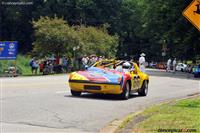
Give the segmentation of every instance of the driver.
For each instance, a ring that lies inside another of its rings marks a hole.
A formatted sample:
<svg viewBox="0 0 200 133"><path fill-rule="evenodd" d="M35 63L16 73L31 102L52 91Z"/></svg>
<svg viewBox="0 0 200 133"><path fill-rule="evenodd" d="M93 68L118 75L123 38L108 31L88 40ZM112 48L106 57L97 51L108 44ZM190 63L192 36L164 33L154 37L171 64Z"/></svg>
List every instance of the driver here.
<svg viewBox="0 0 200 133"><path fill-rule="evenodd" d="M124 64L123 62L122 68L123 72L129 72L131 69L131 64L129 62L125 62Z"/></svg>

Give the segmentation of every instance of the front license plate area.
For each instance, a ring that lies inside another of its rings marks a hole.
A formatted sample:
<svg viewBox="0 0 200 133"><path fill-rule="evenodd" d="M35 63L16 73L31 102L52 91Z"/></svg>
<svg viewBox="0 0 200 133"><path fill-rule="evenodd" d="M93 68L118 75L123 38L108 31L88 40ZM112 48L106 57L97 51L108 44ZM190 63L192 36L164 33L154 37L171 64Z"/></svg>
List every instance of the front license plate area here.
<svg viewBox="0 0 200 133"><path fill-rule="evenodd" d="M84 89L87 90L101 90L101 87L99 86L86 85L84 85Z"/></svg>

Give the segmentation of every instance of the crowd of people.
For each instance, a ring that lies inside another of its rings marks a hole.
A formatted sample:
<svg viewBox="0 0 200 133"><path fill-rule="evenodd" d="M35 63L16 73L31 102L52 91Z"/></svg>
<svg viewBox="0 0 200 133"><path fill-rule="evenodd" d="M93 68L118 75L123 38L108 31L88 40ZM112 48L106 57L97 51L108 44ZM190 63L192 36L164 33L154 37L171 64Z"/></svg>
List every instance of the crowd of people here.
<svg viewBox="0 0 200 133"><path fill-rule="evenodd" d="M176 71L177 61L175 57L173 60L170 58L169 58L166 64L166 70L167 72L171 72L175 73ZM146 69L145 71L145 68L147 65L148 67L148 63L145 61L145 55L143 52L140 56L139 61L139 66L141 71L145 73ZM150 66L157 65L157 63L152 62L150 63L149 64ZM164 69L164 66L163 67Z"/></svg>
<svg viewBox="0 0 200 133"><path fill-rule="evenodd" d="M95 55L92 55L88 56L84 55L81 60L81 62L84 68L86 68L92 65L98 61L100 61L105 58L103 56L99 56L99 57Z"/></svg>
<svg viewBox="0 0 200 133"><path fill-rule="evenodd" d="M172 72L175 73L176 69L177 62L175 57L173 61L172 61L170 57L167 62L167 66L166 70L167 72L171 72L171 68L172 68Z"/></svg>
<svg viewBox="0 0 200 133"><path fill-rule="evenodd" d="M88 56L84 55L83 57L75 58L77 59L66 57L67 56L59 57L54 57L54 56L42 59L36 59L34 56L29 62L29 64L31 68L32 74L39 74L39 73L44 75L48 74L59 73L64 73L69 72L73 70L77 70L84 69L92 65L96 62L101 60L105 57L101 56L92 55Z"/></svg>
<svg viewBox="0 0 200 133"><path fill-rule="evenodd" d="M69 59L64 56L60 58L49 57L49 58L40 59L36 59L34 56L29 62L29 64L31 68L32 74L36 74L41 73L44 75L49 74L58 73L67 72L70 67L68 65L70 61L69 60Z"/></svg>
<svg viewBox="0 0 200 133"><path fill-rule="evenodd" d="M70 58L65 56L57 58L53 56L47 58L41 59L37 59L34 57L30 60L29 64L31 68L32 74L37 74L39 73L44 75L48 74L59 73L63 73L70 72L76 70L84 70L91 66L95 63L104 59L106 58L104 56L88 55L90 56L85 55L84 56L77 58ZM166 64L166 68L165 66L167 72L171 72L175 73L177 64L176 58L173 59L169 58ZM145 59L146 55L143 53L141 53L138 61L137 62L141 72L146 72L147 63ZM152 62L148 64L154 66L153 65L154 63Z"/></svg>
<svg viewBox="0 0 200 133"><path fill-rule="evenodd" d="M104 56L88 55L90 56L84 55L85 56L74 59L76 58L68 58L65 56L59 58L59 57L57 58L53 56L47 58L47 57L43 59L37 59L34 57L30 60L29 64L31 68L32 74L39 74L39 73L44 75L49 74L58 73L69 72L73 70L81 70L86 69L86 68L91 66L97 62L102 60L106 58ZM146 65L145 56L147 56L143 53L142 53L138 61L139 66L141 71L143 72L147 71L145 69Z"/></svg>

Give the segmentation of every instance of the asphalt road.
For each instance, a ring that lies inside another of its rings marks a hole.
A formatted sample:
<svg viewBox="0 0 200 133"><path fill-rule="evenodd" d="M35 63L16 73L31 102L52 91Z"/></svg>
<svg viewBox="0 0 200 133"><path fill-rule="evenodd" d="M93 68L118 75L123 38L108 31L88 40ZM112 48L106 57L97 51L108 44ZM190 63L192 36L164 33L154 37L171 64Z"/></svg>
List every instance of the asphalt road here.
<svg viewBox="0 0 200 133"><path fill-rule="evenodd" d="M1 94L0 92L1 111L0 120L1 124L1 128L0 132L65 132L73 133L80 132L98 132L102 128L115 119L119 119L131 112L137 111L151 105L176 98L180 98L195 94L200 92L200 80L190 79L191 75L180 73L173 74L160 71L151 71L153 70L147 72L154 76L150 76L149 93L147 97L140 97L136 94L131 96L130 100L123 101L111 96L104 95L102 96L90 94L85 94L78 98L71 96L67 81L69 76L65 75L53 76L31 77L5 78L1 78Z"/></svg>

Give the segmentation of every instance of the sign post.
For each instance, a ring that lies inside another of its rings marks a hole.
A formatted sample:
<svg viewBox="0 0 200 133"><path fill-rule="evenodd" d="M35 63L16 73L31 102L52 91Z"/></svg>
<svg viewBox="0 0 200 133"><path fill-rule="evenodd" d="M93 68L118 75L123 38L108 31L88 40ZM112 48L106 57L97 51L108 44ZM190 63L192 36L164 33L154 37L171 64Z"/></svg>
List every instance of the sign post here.
<svg viewBox="0 0 200 133"><path fill-rule="evenodd" d="M14 60L14 74L16 74L17 69L16 65L17 67L17 60L16 62L17 58L18 42L16 41L1 41L0 44L0 60Z"/></svg>
<svg viewBox="0 0 200 133"><path fill-rule="evenodd" d="M191 4L183 11L183 16L187 18L200 32L200 0L193 0Z"/></svg>

